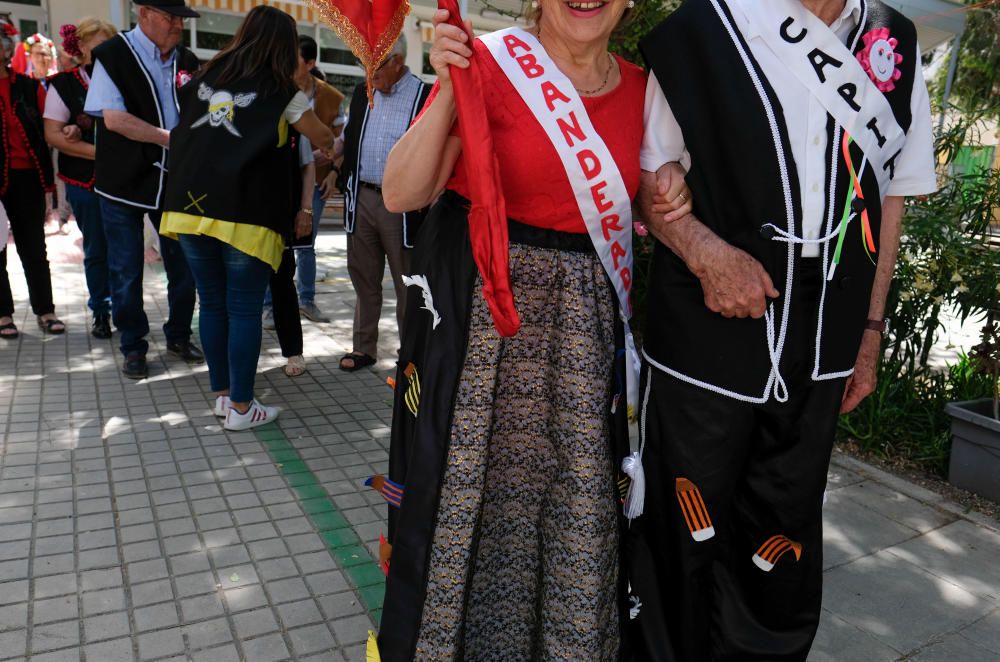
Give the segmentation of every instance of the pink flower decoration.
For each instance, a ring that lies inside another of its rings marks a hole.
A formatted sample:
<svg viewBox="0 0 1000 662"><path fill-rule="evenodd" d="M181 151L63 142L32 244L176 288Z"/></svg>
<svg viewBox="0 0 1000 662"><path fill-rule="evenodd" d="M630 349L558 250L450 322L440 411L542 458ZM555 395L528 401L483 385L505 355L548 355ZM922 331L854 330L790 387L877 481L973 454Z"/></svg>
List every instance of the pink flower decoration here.
<svg viewBox="0 0 1000 662"><path fill-rule="evenodd" d="M642 237L649 235L648 229L646 225L637 221L633 223L633 228L636 234Z"/></svg>
<svg viewBox="0 0 1000 662"><path fill-rule="evenodd" d="M883 92L891 92L895 87L895 83L901 76L901 72L897 66L903 60L903 56L895 51L898 44L897 39L890 36L889 28L877 28L863 35L864 48L856 54L856 58L879 90Z"/></svg>
<svg viewBox="0 0 1000 662"><path fill-rule="evenodd" d="M181 70L176 74L175 83L178 89L182 87L192 80L193 77L191 73L185 70Z"/></svg>
<svg viewBox="0 0 1000 662"><path fill-rule="evenodd" d="M82 57L82 51L80 50L79 39L77 35L77 29L75 25L71 24L66 24L61 27L59 33L63 40L63 48L65 52L74 57Z"/></svg>

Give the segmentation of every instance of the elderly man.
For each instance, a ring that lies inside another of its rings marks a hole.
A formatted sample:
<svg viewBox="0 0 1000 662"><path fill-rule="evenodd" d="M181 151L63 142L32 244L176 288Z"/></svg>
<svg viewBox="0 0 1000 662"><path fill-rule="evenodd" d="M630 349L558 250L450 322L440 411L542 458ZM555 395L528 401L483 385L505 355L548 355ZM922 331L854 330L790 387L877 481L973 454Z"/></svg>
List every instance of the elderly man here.
<svg viewBox="0 0 1000 662"><path fill-rule="evenodd" d="M112 317L121 334L120 349L125 358L123 373L131 379L147 377L148 320L143 308L142 284L144 260L143 217L147 213L158 230L162 206L170 131L178 122L177 88L189 79L200 65L194 53L179 45L185 18L199 15L179 0L136 0L138 24L134 29L105 41L93 53L95 64L84 111L98 117L95 168L95 190L101 197L101 211L107 238L112 300ZM169 317L163 327L168 351L191 363L203 363L203 354L190 340L195 294L194 281L179 244L174 240L160 236L160 250L168 280Z"/></svg>
<svg viewBox="0 0 1000 662"><path fill-rule="evenodd" d="M429 88L404 65L406 49L405 38L401 36L378 70L373 75L374 107L369 107L364 83L354 89L347 127L344 132L344 159L337 185L345 194L345 228L348 235L347 253L348 269L356 294L356 303L353 327L353 350L340 359L340 369L354 371L374 364L377 356L378 325L382 307L382 280L387 259L395 290L397 323L401 337L406 294L401 275L407 273L417 225L422 215L417 213L395 214L387 211L383 203L381 185L385 165L389 152L410 125L429 94Z"/></svg>
<svg viewBox="0 0 1000 662"><path fill-rule="evenodd" d="M873 390L884 324L884 306L897 254L904 197L935 190L929 107L914 24L879 0L690 0L647 36L641 46L650 68L642 162L647 205L657 170L665 163L691 156L687 181L693 193L694 214L668 224L650 214L650 226L658 240L649 288L644 377L644 461L647 489L645 513L633 525L631 581L639 660L806 660L820 617L822 578L822 502L838 413L849 411Z"/></svg>

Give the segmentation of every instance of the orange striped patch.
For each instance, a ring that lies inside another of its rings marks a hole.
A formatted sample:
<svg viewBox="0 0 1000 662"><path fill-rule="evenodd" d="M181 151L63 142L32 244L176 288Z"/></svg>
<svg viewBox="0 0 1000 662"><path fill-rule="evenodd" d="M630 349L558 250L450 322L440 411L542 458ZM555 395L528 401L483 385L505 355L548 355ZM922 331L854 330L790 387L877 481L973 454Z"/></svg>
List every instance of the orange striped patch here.
<svg viewBox="0 0 1000 662"><path fill-rule="evenodd" d="M686 523L694 540L698 542L705 541L714 537L715 533L708 511L707 507L697 486L688 479L679 477L676 481L676 495Z"/></svg>
<svg viewBox="0 0 1000 662"><path fill-rule="evenodd" d="M775 535L764 542L754 555L752 560L760 569L766 572L770 572L782 556L788 552L792 551L797 562L801 557L802 551L802 545L782 535Z"/></svg>

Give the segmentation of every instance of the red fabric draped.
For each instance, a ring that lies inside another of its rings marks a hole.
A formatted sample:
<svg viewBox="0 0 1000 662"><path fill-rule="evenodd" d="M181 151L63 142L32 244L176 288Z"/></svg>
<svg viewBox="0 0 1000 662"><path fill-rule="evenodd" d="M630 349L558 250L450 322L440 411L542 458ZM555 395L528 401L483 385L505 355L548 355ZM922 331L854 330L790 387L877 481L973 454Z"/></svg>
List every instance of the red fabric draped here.
<svg viewBox="0 0 1000 662"><path fill-rule="evenodd" d="M314 8L339 36L361 62L366 71L369 101L372 101L371 77L400 35L404 20L410 9L409 0L309 0L309 4Z"/></svg>
<svg viewBox="0 0 1000 662"><path fill-rule="evenodd" d="M473 256L484 282L483 294L487 302L497 331L503 336L515 336L520 326L520 320L514 304L509 275L508 260L508 233L506 209L499 176L499 169L486 113L478 62L473 55L468 69L450 68L458 119L457 128L462 147L471 201L468 223ZM449 10L449 23L465 30L456 0L439 0L439 8Z"/></svg>

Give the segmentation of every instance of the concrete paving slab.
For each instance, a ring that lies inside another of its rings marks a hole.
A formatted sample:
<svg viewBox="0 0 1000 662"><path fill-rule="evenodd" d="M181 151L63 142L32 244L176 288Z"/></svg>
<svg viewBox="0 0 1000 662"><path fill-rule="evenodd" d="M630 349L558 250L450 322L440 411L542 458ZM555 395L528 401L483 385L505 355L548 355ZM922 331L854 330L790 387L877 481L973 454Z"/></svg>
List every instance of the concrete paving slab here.
<svg viewBox="0 0 1000 662"><path fill-rule="evenodd" d="M912 651L938 637L954 632L975 622L994 610L995 604L927 571L922 567L906 562L886 550L828 571L824 578L824 608L897 651Z"/></svg>
<svg viewBox="0 0 1000 662"><path fill-rule="evenodd" d="M824 544L823 557L825 569L837 567L850 561L870 555L917 536L918 532L870 508L847 496L845 488L827 493L827 501L824 507Z"/></svg>
<svg viewBox="0 0 1000 662"><path fill-rule="evenodd" d="M1000 602L1000 534L984 529L966 521L959 521L889 549L888 553L898 558L919 566L939 577L967 591L995 604Z"/></svg>
<svg viewBox="0 0 1000 662"><path fill-rule="evenodd" d="M901 653L878 640L868 632L859 628L824 609L819 627L808 662L885 662L898 659Z"/></svg>

